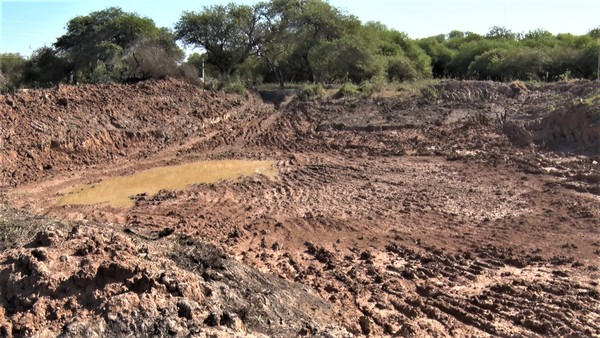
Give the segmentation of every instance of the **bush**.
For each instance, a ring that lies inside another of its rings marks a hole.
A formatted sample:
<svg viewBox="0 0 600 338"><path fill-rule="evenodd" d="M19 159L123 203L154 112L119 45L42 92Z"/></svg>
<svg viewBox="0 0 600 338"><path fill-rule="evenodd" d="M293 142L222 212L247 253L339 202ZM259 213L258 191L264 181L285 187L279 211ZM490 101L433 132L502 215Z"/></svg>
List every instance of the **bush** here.
<svg viewBox="0 0 600 338"><path fill-rule="evenodd" d="M11 94L16 92L18 87L12 82L8 82L10 83L6 83L0 84L0 94Z"/></svg>
<svg viewBox="0 0 600 338"><path fill-rule="evenodd" d="M136 75L144 78L161 79L170 76L176 75L178 71L176 62L175 61L162 46L156 44L152 41L141 41L132 54L134 63L133 67L136 71Z"/></svg>
<svg viewBox="0 0 600 338"><path fill-rule="evenodd" d="M432 101L437 100L438 96L438 92L435 86L440 80L435 80L425 79L427 80L408 81L397 84L398 88L397 87L398 92L402 93L401 95L405 97L414 97L416 98L421 97L427 100Z"/></svg>
<svg viewBox="0 0 600 338"><path fill-rule="evenodd" d="M368 97L372 96L375 92L375 88L373 84L371 82L367 81L368 82L364 82L360 85L359 90L362 96Z"/></svg>
<svg viewBox="0 0 600 338"><path fill-rule="evenodd" d="M390 60L388 64L387 71L388 79L391 81L400 81L415 80L421 77L419 73L410 59L401 56Z"/></svg>
<svg viewBox="0 0 600 338"><path fill-rule="evenodd" d="M218 91L222 88L219 81L215 79L205 79L205 81L201 85L204 90L214 91Z"/></svg>
<svg viewBox="0 0 600 338"><path fill-rule="evenodd" d="M201 82L197 68L190 64L186 63L185 63L179 66L179 68L180 76L188 82L197 85L201 84Z"/></svg>
<svg viewBox="0 0 600 338"><path fill-rule="evenodd" d="M382 77L373 77L371 80L363 82L360 86L359 89L362 95L366 97L370 97L371 96L375 93L382 92L385 87L386 82L384 78Z"/></svg>
<svg viewBox="0 0 600 338"><path fill-rule="evenodd" d="M233 81L235 82L230 82L225 84L222 86L222 90L226 93L233 94L245 95L247 94L247 90L243 83L239 81Z"/></svg>
<svg viewBox="0 0 600 338"><path fill-rule="evenodd" d="M310 52L308 56L308 60L312 68L314 75L316 81L330 83L345 81L353 81L357 83L370 78L382 72L383 68L383 62L370 51L367 43L359 37L348 37L348 38L331 41L323 41L318 43Z"/></svg>
<svg viewBox="0 0 600 338"><path fill-rule="evenodd" d="M433 101L437 100L438 96L438 94L436 90L433 86L424 86L419 90L422 97L429 101Z"/></svg>
<svg viewBox="0 0 600 338"><path fill-rule="evenodd" d="M298 96L301 100L307 100L315 98L322 97L324 94L324 89L322 85L320 84L313 84L311 85L305 85L302 87L300 92Z"/></svg>
<svg viewBox="0 0 600 338"><path fill-rule="evenodd" d="M350 82L346 82L341 86L339 90L334 97L339 98L353 96L359 94L359 87Z"/></svg>

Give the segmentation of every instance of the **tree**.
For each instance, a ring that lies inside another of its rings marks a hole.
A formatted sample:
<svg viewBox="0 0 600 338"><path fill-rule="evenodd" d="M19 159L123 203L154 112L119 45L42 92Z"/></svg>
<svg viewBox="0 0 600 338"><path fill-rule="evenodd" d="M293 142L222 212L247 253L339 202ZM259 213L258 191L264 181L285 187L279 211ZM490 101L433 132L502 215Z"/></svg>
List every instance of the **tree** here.
<svg viewBox="0 0 600 338"><path fill-rule="evenodd" d="M591 43L585 48L582 50L578 60L577 61L577 65L579 66L582 73L581 76L591 79L595 79L600 78L598 73L600 70L600 36L598 40Z"/></svg>
<svg viewBox="0 0 600 338"><path fill-rule="evenodd" d="M15 82L19 76L26 61L20 54L16 53L0 53L0 84L11 82Z"/></svg>
<svg viewBox="0 0 600 338"><path fill-rule="evenodd" d="M431 59L431 67L433 76L437 78L441 78L447 75L448 70L447 69L449 63L451 62L453 54L451 50L444 44L444 37L442 34L441 36L425 38L417 41L420 47Z"/></svg>
<svg viewBox="0 0 600 338"><path fill-rule="evenodd" d="M505 49L501 56L501 58L492 64L493 73L497 75L499 80L507 81L518 80L538 80L544 76L544 68L548 62L548 58L544 51L539 49L534 49L524 47L526 48L515 48Z"/></svg>
<svg viewBox="0 0 600 338"><path fill-rule="evenodd" d="M320 76L330 77L334 73L339 74L345 71L338 69L332 69L325 74L322 67L328 57L327 52L322 47L326 45L336 46L336 50L332 51L342 58L352 59L354 55L340 54L341 49L348 47L348 41L354 39L357 43L356 47L361 50L366 46L362 43L361 30L361 23L356 17L346 14L322 0L273 0L263 7L262 19L267 28L263 43L258 46L258 55L269 67L273 76L282 86L284 81L315 81ZM343 68L349 65L342 60L333 63ZM314 51L319 48L324 54ZM324 59L319 59L316 55L320 55Z"/></svg>
<svg viewBox="0 0 600 338"><path fill-rule="evenodd" d="M46 46L33 52L30 58L24 63L20 82L24 84L36 87L44 87L54 85L65 79L71 70L69 63L65 59L58 55L54 49Z"/></svg>
<svg viewBox="0 0 600 338"><path fill-rule="evenodd" d="M308 57L316 81L330 83L337 81L343 82L350 81L358 83L368 80L382 71L382 67L378 64L375 54L371 52L369 46L362 40L348 37L331 41L324 41L312 48Z"/></svg>
<svg viewBox="0 0 600 338"><path fill-rule="evenodd" d="M111 7L104 10L93 12L85 16L79 16L70 20L67 25L67 32L62 36L58 38L54 45L58 52L66 57L72 65L73 70L80 76L80 80L95 82L101 79L121 79L135 75L139 70L140 64L135 61L136 51L149 47L161 49L163 54L174 62L182 59L183 53L175 43L171 32L164 28L158 28L152 20L133 13L127 13L116 7Z"/></svg>
<svg viewBox="0 0 600 338"><path fill-rule="evenodd" d="M295 24L299 17L301 7L301 3L297 1L283 0L273 0L267 4L260 7L260 13L265 25L265 35L262 43L257 46L257 55L267 66L281 87L283 87L286 79L284 69L286 62L293 52L295 43L294 28Z"/></svg>
<svg viewBox="0 0 600 338"><path fill-rule="evenodd" d="M476 33L468 32L463 32L455 30L449 33L448 38L444 41L447 47L452 50L457 50L461 48L465 44L475 41L480 41L486 38Z"/></svg>
<svg viewBox="0 0 600 338"><path fill-rule="evenodd" d="M554 35L546 30L540 29L530 31L524 34L523 38L520 42L521 45L532 48L552 48L558 46L558 41Z"/></svg>
<svg viewBox="0 0 600 338"><path fill-rule="evenodd" d="M207 62L215 66L220 72L222 76L229 77L233 75L241 64L246 61L255 50L258 44L262 42L264 34L264 26L260 21L259 8L264 4L260 4L253 7L231 3L225 6L217 5L205 8L200 12L185 12L175 26L175 36L185 44L203 48L207 53Z"/></svg>
<svg viewBox="0 0 600 338"><path fill-rule="evenodd" d="M407 34L395 30L391 30L381 23L375 22L370 22L365 25L363 29L366 33L365 40L374 45L375 53L383 60L388 79L393 80L412 80L431 76L431 59L415 40L410 39Z"/></svg>
<svg viewBox="0 0 600 338"><path fill-rule="evenodd" d="M497 26L492 26L489 31L486 35L487 38L492 39L499 39L514 40L516 39L516 35L511 31L505 27Z"/></svg>
<svg viewBox="0 0 600 338"><path fill-rule="evenodd" d="M186 63L194 67L198 72L201 75L204 67L205 77L214 77L219 75L219 70L212 65L207 63L207 54L205 53L199 54L201 53L193 53L188 56Z"/></svg>
<svg viewBox="0 0 600 338"><path fill-rule="evenodd" d="M497 71L497 65L502 59L506 53L506 49L501 48L497 48L485 52L475 57L473 61L469 64L468 69L468 77L475 78L481 80L501 80L501 75Z"/></svg>

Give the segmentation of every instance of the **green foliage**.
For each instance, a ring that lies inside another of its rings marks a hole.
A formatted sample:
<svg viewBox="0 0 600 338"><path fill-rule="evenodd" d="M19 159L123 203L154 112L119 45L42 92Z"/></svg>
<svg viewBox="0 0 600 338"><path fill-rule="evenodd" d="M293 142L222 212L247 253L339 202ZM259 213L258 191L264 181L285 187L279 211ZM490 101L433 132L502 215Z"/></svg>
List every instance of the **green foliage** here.
<svg viewBox="0 0 600 338"><path fill-rule="evenodd" d="M397 56L397 57L389 59L386 71L389 81L413 81L422 78L420 74L414 64L411 60L404 56Z"/></svg>
<svg viewBox="0 0 600 338"><path fill-rule="evenodd" d="M448 65L447 72L451 77L467 78L469 73L468 69L471 63L479 56L493 49L505 48L506 44L502 41L482 40L478 40L476 41L471 41L461 45L461 47L455 52L451 61Z"/></svg>
<svg viewBox="0 0 600 338"><path fill-rule="evenodd" d="M384 69L389 80L410 80L430 77L432 72L432 59L420 45L417 41L412 40L404 33L389 29L380 23L369 22L365 25L364 30L367 41L370 41L379 57L379 61ZM377 75L381 74L380 71Z"/></svg>
<svg viewBox="0 0 600 338"><path fill-rule="evenodd" d="M545 30L538 29L536 30L530 31L524 35L523 39L520 42L521 45L532 48L552 48L558 46L558 41L555 36L551 33Z"/></svg>
<svg viewBox="0 0 600 338"><path fill-rule="evenodd" d="M245 86L242 82L238 81L234 81L232 82L226 83L222 86L222 90L226 93L232 94L245 95L247 94L247 90Z"/></svg>
<svg viewBox="0 0 600 338"><path fill-rule="evenodd" d="M255 86L261 85L265 80L265 74L269 72L269 68L260 58L253 54L245 63L241 64L236 75L242 82Z"/></svg>
<svg viewBox="0 0 600 338"><path fill-rule="evenodd" d="M207 62L215 66L222 76L232 76L241 64L246 61L263 38L265 29L260 20L260 5L253 7L231 3L225 6L217 5L205 8L200 12L185 12L175 26L175 37L187 45L201 47L207 51Z"/></svg>
<svg viewBox="0 0 600 338"><path fill-rule="evenodd" d="M506 52L496 63L492 64L494 74L500 79L504 81L521 80L539 80L543 75L544 71L544 67L547 62L547 57L543 51L537 49L525 48L515 49L506 50Z"/></svg>
<svg viewBox="0 0 600 338"><path fill-rule="evenodd" d="M58 38L53 48L45 47L35 52L29 61L15 54L0 54L0 84L3 91L9 91L21 85L44 86L67 80L95 83L131 79L162 78L168 76L182 76L196 83L204 67L207 78L217 79L214 88L223 89L230 86L236 92L242 83L253 85L276 82L281 88L286 83L347 83L360 84L358 91L367 97L380 90L379 79L396 82L425 80L432 78L451 78L505 81L520 80L560 81L570 78L596 78L600 37L600 26L583 35L554 34L542 29L517 34L504 27L494 26L484 35L455 30L448 33L415 40L404 33L387 27L379 22L362 23L357 18L323 0L270 0L252 5L227 4L204 7L198 12L183 12L173 31L157 27L151 19L113 7L73 18L67 24L67 32ZM183 52L176 44L177 40L187 45L202 48L203 54L194 53L182 64Z"/></svg>
<svg viewBox="0 0 600 338"><path fill-rule="evenodd" d="M92 82L114 80L120 80L130 77L149 77L170 75L157 71L148 69L160 66L165 69L164 63L169 64L170 68L183 57L183 51L175 44L172 33L167 29L157 27L151 19L139 16L134 13L127 13L116 7L111 7L104 10L73 18L67 23L67 31L63 36L59 37L54 45L59 54L66 56L71 68L77 76L79 81Z"/></svg>
<svg viewBox="0 0 600 338"><path fill-rule="evenodd" d="M445 37L443 36L433 37L422 39L417 42L422 50L431 58L432 75L439 78L447 75L447 69L449 64L452 60L453 54L451 50L445 45Z"/></svg>
<svg viewBox="0 0 600 338"><path fill-rule="evenodd" d="M363 97L369 97L376 93L383 91L386 85L386 81L384 77L378 76L380 77L373 77L371 80L365 81L360 85L359 90Z"/></svg>
<svg viewBox="0 0 600 338"><path fill-rule="evenodd" d="M54 49L47 47L42 47L34 52L27 62L24 65L20 80L20 83L30 86L37 87L45 87L54 85L66 79L71 69L68 61L64 58L58 55Z"/></svg>
<svg viewBox="0 0 600 338"><path fill-rule="evenodd" d="M308 55L308 59L312 67L314 76L317 81L328 83L332 83L339 80L349 80L358 83L371 78L382 72L383 66L375 56L371 54L367 45L359 39L348 39L339 39L331 42L327 41L315 46Z"/></svg>
<svg viewBox="0 0 600 338"><path fill-rule="evenodd" d="M597 40L582 49L579 55L578 59L576 63L580 67L581 77L591 78L594 79L598 77L597 70L598 72L597 63L599 58L600 46L600 36Z"/></svg>
<svg viewBox="0 0 600 338"><path fill-rule="evenodd" d="M505 54L505 50L501 48L497 48L485 52L475 57L473 61L469 64L467 73L469 78L473 78L491 80L500 80L500 75L496 71L496 67Z"/></svg>
<svg viewBox="0 0 600 338"><path fill-rule="evenodd" d="M357 82L377 71L376 61L373 57L368 45L361 35L361 23L356 17L346 14L322 0L274 0L265 6L262 17L268 28L264 42L258 46L258 54L270 69L270 74L266 75L266 80L275 79L282 86L284 82L301 81L313 82L318 81L334 82L352 78Z"/></svg>
<svg viewBox="0 0 600 338"><path fill-rule="evenodd" d="M350 82L345 82L340 88L334 97L339 98L354 96L358 95L360 93L359 88L359 87L354 84Z"/></svg>
<svg viewBox="0 0 600 338"><path fill-rule="evenodd" d="M491 39L496 39L515 40L516 38L516 34L515 34L511 31L505 27L495 26L490 27L490 31L486 34L486 38Z"/></svg>
<svg viewBox="0 0 600 338"><path fill-rule="evenodd" d="M319 84L309 84L305 85L302 87L298 96L300 100L308 100L316 98L319 98L324 96L324 89L322 84L318 83Z"/></svg>
<svg viewBox="0 0 600 338"><path fill-rule="evenodd" d="M420 91L421 96L427 100L432 101L436 100L438 98L438 94L436 90L433 86L429 85L420 88L419 93Z"/></svg>
<svg viewBox="0 0 600 338"><path fill-rule="evenodd" d="M12 53L0 53L0 94L14 93L18 87L21 82L21 74L24 68L26 61L20 54Z"/></svg>
<svg viewBox="0 0 600 338"><path fill-rule="evenodd" d="M9 84L9 83L13 85L17 82L24 65L26 61L20 54L14 53L0 53L0 85L5 85Z"/></svg>
<svg viewBox="0 0 600 338"><path fill-rule="evenodd" d="M581 52L575 49L558 47L546 50L546 55L547 59L543 69L545 80L556 81L561 79L559 78L567 72L567 71L577 77L582 77L587 76L581 70L581 65L579 64L581 57Z"/></svg>

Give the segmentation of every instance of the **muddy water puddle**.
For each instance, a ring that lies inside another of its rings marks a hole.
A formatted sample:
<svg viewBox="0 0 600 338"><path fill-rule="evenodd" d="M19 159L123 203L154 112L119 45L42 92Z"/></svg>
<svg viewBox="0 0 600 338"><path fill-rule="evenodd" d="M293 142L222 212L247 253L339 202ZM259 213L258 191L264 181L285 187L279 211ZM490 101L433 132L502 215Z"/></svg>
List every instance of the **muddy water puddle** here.
<svg viewBox="0 0 600 338"><path fill-rule="evenodd" d="M134 200L130 197L145 193L151 196L163 189L168 190L178 190L193 184L212 183L222 180L228 180L237 179L243 176L248 176L259 174L270 176L275 173L272 161L257 161L229 160L227 161L206 161L176 166L160 167L142 171L130 176L123 176L110 178L95 184L80 185L66 191L57 201L57 205L61 206L68 205L88 205L99 204L117 207L124 207L133 206Z"/></svg>

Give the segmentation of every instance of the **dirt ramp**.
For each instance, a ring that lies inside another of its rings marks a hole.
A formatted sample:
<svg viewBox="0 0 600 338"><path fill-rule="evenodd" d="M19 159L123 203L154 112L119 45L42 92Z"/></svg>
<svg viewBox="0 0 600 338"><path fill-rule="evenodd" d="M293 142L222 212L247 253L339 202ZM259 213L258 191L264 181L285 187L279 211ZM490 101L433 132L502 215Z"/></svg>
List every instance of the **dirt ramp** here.
<svg viewBox="0 0 600 338"><path fill-rule="evenodd" d="M82 336L214 336L295 336L301 333L323 336L343 334L345 332L328 325L332 322L330 305L307 292L308 288L284 282L274 277L265 276L249 267L230 259L214 246L187 239L171 242L154 243L134 239L116 230L97 229L86 226L77 226L69 230L50 227L43 230L24 248L7 250L0 257L0 335L4 337L23 337L32 335L77 337ZM177 258L177 263L159 253L167 251ZM154 250L166 244L170 249Z"/></svg>

